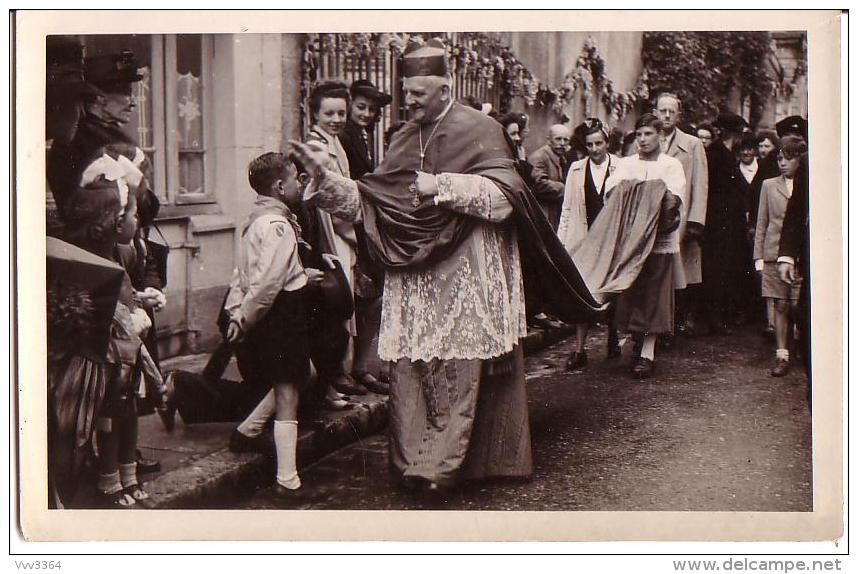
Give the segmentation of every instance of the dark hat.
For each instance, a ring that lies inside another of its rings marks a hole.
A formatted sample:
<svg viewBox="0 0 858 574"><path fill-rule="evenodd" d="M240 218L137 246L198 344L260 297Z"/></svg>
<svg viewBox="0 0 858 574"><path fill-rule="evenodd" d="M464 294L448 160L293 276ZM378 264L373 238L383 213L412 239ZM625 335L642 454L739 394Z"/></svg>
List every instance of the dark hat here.
<svg viewBox="0 0 858 574"><path fill-rule="evenodd" d="M742 133L748 124L744 118L734 113L726 112L718 115L717 119L713 125L718 128L732 132L738 133Z"/></svg>
<svg viewBox="0 0 858 574"><path fill-rule="evenodd" d="M784 118L775 124L776 130L779 137L782 137L788 134L796 134L807 140L808 132L808 121L799 116L795 115Z"/></svg>
<svg viewBox="0 0 858 574"><path fill-rule="evenodd" d="M98 93L98 89L84 80L84 47L76 38L67 36L47 36L46 41L46 85L49 93L53 91L59 95L60 91L63 97L86 93Z"/></svg>
<svg viewBox="0 0 858 574"><path fill-rule="evenodd" d="M426 76L445 76L448 72L448 68L445 45L438 38L432 38L424 44L410 42L404 50L402 72L403 77Z"/></svg>
<svg viewBox="0 0 858 574"><path fill-rule="evenodd" d="M392 96L379 90L369 79L358 79L353 82L349 88L349 90L351 97L362 96L375 101L380 106L385 106L391 103L392 99Z"/></svg>
<svg viewBox="0 0 858 574"><path fill-rule="evenodd" d="M109 93L129 93L132 84L144 78L138 71L138 62L133 52L128 49L115 54L96 56L85 59L86 70L85 75L86 80L104 92Z"/></svg>
<svg viewBox="0 0 858 574"><path fill-rule="evenodd" d="M524 130L528 122L528 115L518 112L508 112L497 119L498 122L502 124L505 128L514 123L518 125L520 130Z"/></svg>
<svg viewBox="0 0 858 574"><path fill-rule="evenodd" d="M606 127L600 119L596 118L589 118L574 128L573 134L573 138L582 145L586 144L586 136L599 132L603 133L607 142L608 136L608 132Z"/></svg>

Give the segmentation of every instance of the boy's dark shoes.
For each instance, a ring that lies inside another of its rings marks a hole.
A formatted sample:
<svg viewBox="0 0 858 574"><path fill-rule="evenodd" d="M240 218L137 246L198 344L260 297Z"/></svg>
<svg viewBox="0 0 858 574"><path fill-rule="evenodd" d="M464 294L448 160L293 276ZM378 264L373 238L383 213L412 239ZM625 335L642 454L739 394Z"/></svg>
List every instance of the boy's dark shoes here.
<svg viewBox="0 0 858 574"><path fill-rule="evenodd" d="M331 385L335 390L348 395L363 395L367 394L367 389L360 385L350 376L346 374L341 374L335 378Z"/></svg>
<svg viewBox="0 0 858 574"><path fill-rule="evenodd" d="M136 452L137 472L143 474L157 472L161 470L161 465L159 461L152 459L145 458L140 450L138 448Z"/></svg>
<svg viewBox="0 0 858 574"><path fill-rule="evenodd" d="M769 374L774 377L782 377L788 374L790 365L788 360L782 359L777 359L775 365Z"/></svg>
<svg viewBox="0 0 858 574"><path fill-rule="evenodd" d="M287 488L275 481L271 491L275 498L284 501L296 501L302 496L302 491L300 487L296 489L291 489Z"/></svg>
<svg viewBox="0 0 858 574"><path fill-rule="evenodd" d="M573 371L582 369L587 366L588 360L586 351L573 351L567 361L566 366L566 371Z"/></svg>
<svg viewBox="0 0 858 574"><path fill-rule="evenodd" d="M267 433L263 433L256 437L248 437L235 428L230 435L229 448L230 452L239 453L256 452L268 455L272 455L276 452L272 435Z"/></svg>
<svg viewBox="0 0 858 574"><path fill-rule="evenodd" d="M660 344L662 349L667 351L675 349L675 339L673 334L665 333L659 337L658 341Z"/></svg>
<svg viewBox="0 0 858 574"><path fill-rule="evenodd" d="M632 367L631 372L633 377L640 380L648 378L654 374L655 368L654 361L642 357L638 357Z"/></svg>

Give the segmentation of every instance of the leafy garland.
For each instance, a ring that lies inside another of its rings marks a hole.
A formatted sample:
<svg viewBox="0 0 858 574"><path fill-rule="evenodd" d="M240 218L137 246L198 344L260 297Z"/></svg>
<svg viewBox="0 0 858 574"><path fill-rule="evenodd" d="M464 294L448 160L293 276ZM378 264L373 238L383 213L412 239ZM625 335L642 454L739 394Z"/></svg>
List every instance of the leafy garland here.
<svg viewBox="0 0 858 574"><path fill-rule="evenodd" d="M455 43L450 35L446 38L451 72L456 76L480 81L489 89L497 87L500 93L500 113L509 110L515 98L521 98L528 107L551 108L556 114L562 114L575 104L576 96L582 96L586 115L592 115L591 104L593 91L597 90L603 103L613 119L620 120L637 108L638 103L649 98L646 74L642 75L636 87L628 92L616 92L613 81L607 77L605 63L593 39L587 38L573 70L567 74L559 88L542 83L495 35L475 32L456 34ZM424 34L394 33L375 34L362 33L358 34L309 34L305 46L302 90L303 100L317 78L317 59L338 50L346 57L365 58L391 54L395 57L400 56L409 42L425 42Z"/></svg>
<svg viewBox="0 0 858 574"><path fill-rule="evenodd" d="M647 100L650 93L648 85L646 71L639 78L637 84L634 89L624 92L616 92L613 82L606 74L606 65L593 39L589 37L585 40L581 53L577 59L575 68L565 76L559 94L559 101L572 106L580 89L584 105L584 112L586 116L592 116L592 94L594 90L598 91L600 98L613 120L619 121L638 108L638 104Z"/></svg>
<svg viewBox="0 0 858 574"><path fill-rule="evenodd" d="M627 92L619 92L607 74L606 64L593 38L587 37L573 68L564 78L559 88L544 84L504 45L496 34L464 33L446 35L451 72L456 76L479 81L489 89L497 88L500 96L500 112L508 111L518 97L529 107L547 108L570 117L578 103L582 101L585 115L594 116L593 97L594 91L612 119L616 122L641 109L652 95L664 91L676 92L683 101L686 119L693 120L712 118L727 107L732 92L737 89L743 100L750 99L750 123L756 125L771 94L790 96L796 89L797 82L807 71L802 58L791 78L787 78L772 50L771 36L765 32L644 32L642 54L644 68L635 87ZM399 57L410 41L424 42L428 35L419 33L362 33L358 34L308 34L304 55L304 75L301 88L304 101L318 74L318 59L337 52L347 58Z"/></svg>
<svg viewBox="0 0 858 574"><path fill-rule="evenodd" d="M522 97L528 106L539 105L539 95L547 90L514 55L494 35L483 33L459 33L456 42L446 41L451 71L456 76L481 81L488 89L499 87L501 96L501 111L508 109L513 98ZM318 59L339 50L342 56L361 58L392 55L396 57L400 56L409 42L425 42L426 38L423 34L395 33L357 34L307 34L303 62L302 99L305 99L318 75Z"/></svg>

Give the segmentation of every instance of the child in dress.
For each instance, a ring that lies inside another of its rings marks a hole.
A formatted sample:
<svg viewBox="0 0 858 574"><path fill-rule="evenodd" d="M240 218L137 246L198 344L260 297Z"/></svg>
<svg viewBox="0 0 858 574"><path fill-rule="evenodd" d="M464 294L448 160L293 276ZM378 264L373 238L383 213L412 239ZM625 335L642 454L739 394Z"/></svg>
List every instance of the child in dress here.
<svg viewBox="0 0 858 574"><path fill-rule="evenodd" d="M99 459L96 504L107 508L135 506L138 502L148 506L149 495L138 485L136 460L137 432L136 394L143 377L163 396L165 388L157 368L141 341L151 324L126 272L113 315L107 352L103 361L106 379L103 399L94 404ZM66 238L69 242L106 259L114 260L116 245L130 242L137 230L136 197L134 193L123 193L118 182L107 178L102 174L74 192L65 215Z"/></svg>
<svg viewBox="0 0 858 574"><path fill-rule="evenodd" d="M801 282L800 276L791 285L781 280L778 274L777 263L781 232L788 202L792 194L794 177L799 165L801 156L807 152L807 144L798 137L785 136L782 140L782 147L777 156L781 176L765 180L762 185L754 244L754 258L756 271L762 275L762 296L767 300L773 300L775 310L774 321L776 348L775 365L771 371L771 375L777 377L785 376L789 372L790 358L788 346L789 332L789 314L797 305Z"/></svg>

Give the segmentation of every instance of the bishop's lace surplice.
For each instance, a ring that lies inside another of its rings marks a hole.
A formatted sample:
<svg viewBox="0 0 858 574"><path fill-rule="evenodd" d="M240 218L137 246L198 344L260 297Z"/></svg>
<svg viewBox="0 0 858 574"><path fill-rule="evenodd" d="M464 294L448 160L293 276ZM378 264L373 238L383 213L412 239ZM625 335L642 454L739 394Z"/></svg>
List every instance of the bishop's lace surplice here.
<svg viewBox="0 0 858 574"><path fill-rule="evenodd" d="M482 176L443 173L435 176L438 193L435 199L437 205L480 219L471 233L446 259L430 267L418 270L386 270L378 354L383 361L395 361L401 358L426 361L434 359L489 359L510 352L526 331L523 287L515 229L508 220L513 208L494 183ZM313 192L318 206L345 220L358 221L362 215L356 182L328 172Z"/></svg>

